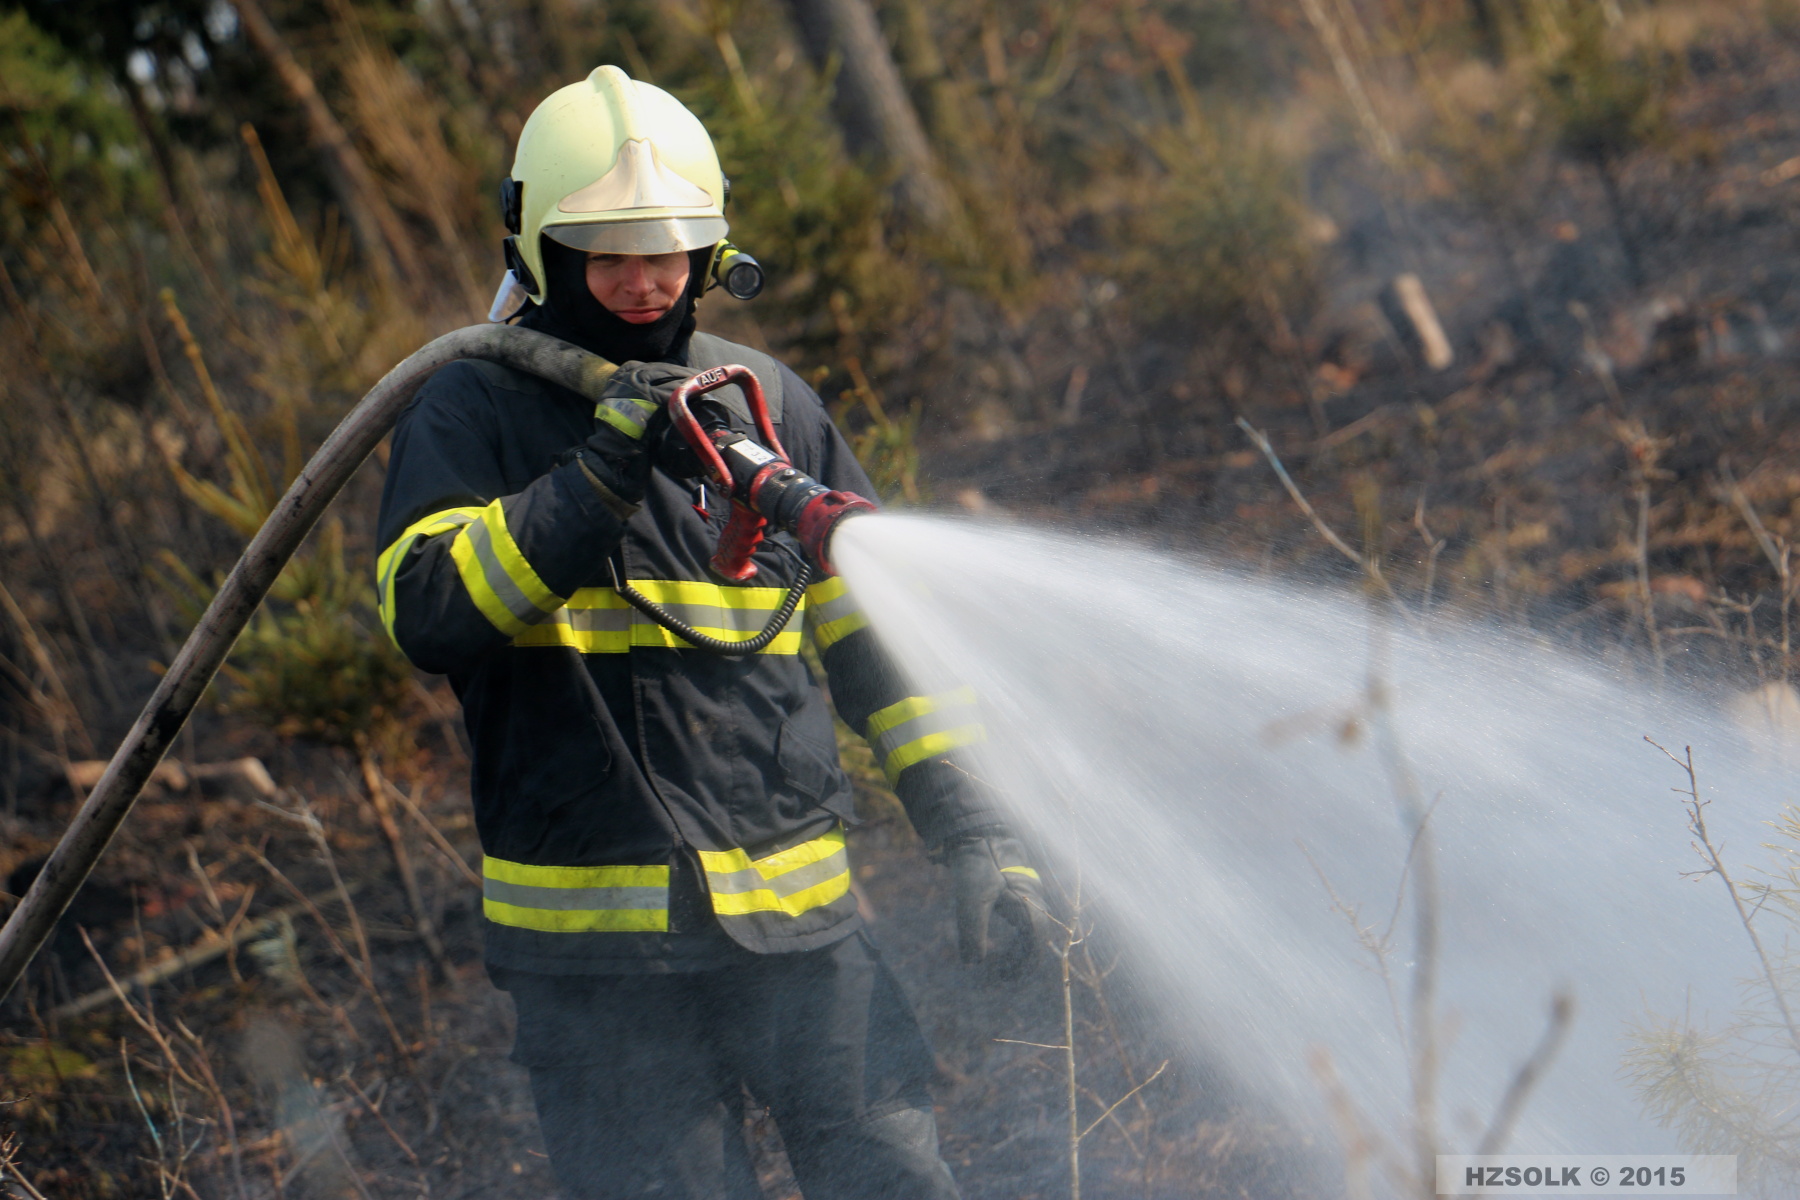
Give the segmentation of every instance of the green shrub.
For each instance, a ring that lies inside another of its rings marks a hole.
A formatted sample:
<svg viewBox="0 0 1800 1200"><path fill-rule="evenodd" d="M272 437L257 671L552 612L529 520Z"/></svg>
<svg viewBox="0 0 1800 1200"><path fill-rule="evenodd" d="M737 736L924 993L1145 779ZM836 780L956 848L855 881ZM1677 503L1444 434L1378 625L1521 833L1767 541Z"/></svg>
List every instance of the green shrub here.
<svg viewBox="0 0 1800 1200"><path fill-rule="evenodd" d="M1576 159L1606 167L1641 149L1665 141L1670 131L1669 98L1683 75L1678 60L1656 47L1625 49L1616 46L1601 4L1581 2L1551 5L1549 26L1561 41L1542 69L1542 83L1548 111L1557 129L1561 146Z"/></svg>
<svg viewBox="0 0 1800 1200"><path fill-rule="evenodd" d="M1297 173L1292 163L1249 123L1229 129L1167 130L1151 141L1166 174L1150 188L1142 205L1129 213L1117 244L1126 248L1115 258L1138 307L1154 320L1215 327L1245 323L1260 326L1273 311L1304 300L1314 286L1313 248L1304 236ZM1095 262L1094 269L1108 273L1108 262Z"/></svg>
<svg viewBox="0 0 1800 1200"><path fill-rule="evenodd" d="M283 579L286 602L263 607L241 638L224 673L237 686L222 706L226 711L245 714L283 737L302 737L327 745L350 747L389 740L393 726L400 719L412 678L410 666L383 632L376 610L374 590L364 571L346 566L342 523L334 518L322 527L305 557L297 559Z"/></svg>

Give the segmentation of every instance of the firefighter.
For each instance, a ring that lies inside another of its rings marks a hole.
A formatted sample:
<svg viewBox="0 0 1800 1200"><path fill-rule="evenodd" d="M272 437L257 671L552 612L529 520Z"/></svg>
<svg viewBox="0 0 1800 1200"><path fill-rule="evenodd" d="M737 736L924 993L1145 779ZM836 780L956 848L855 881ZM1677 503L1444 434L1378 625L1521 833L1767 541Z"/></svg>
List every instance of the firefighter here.
<svg viewBox="0 0 1800 1200"><path fill-rule="evenodd" d="M733 657L698 650L623 599L627 584L711 637L744 640L761 630L802 566L792 538L774 536L756 552L753 586L729 585L707 569L730 504L677 466L663 406L677 383L706 367L741 362L759 376L790 460L829 487L870 495L873 489L810 387L770 355L696 331L696 308L726 236L726 181L703 125L673 97L608 65L544 100L524 126L504 194L509 272L528 298L518 322L621 364L598 406L548 382L474 359L447 366L422 389L395 431L380 516L379 594L388 633L418 668L450 677L472 742L471 792L483 853L486 966L517 1009L515 1059L527 1068L552 1166L569 1197L759 1197L741 1127L746 1096L772 1112L807 1200L956 1197L926 1091L933 1062L905 997L869 939L853 893L844 830L856 819L826 700L800 655L803 626L820 654L839 716L872 744L923 842L951 872L964 960L993 962L1002 929L1025 960L1042 941L1039 879L996 810L956 759L983 736L969 694L911 695L840 579L816 574L792 623L757 653ZM740 394L725 390L733 426L754 437Z"/></svg>

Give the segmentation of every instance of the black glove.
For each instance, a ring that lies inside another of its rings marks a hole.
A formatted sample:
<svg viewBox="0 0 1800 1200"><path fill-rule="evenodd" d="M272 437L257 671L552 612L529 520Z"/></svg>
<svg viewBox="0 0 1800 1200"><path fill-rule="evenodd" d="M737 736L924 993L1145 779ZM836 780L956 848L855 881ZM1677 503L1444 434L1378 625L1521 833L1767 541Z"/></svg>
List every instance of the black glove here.
<svg viewBox="0 0 1800 1200"><path fill-rule="evenodd" d="M665 407L676 388L683 382L700 373L700 369L669 363L649 363L632 360L619 365L602 392L602 408L614 399L637 401L649 411ZM640 434L643 425L640 420L637 424Z"/></svg>
<svg viewBox="0 0 1800 1200"><path fill-rule="evenodd" d="M696 369L674 364L631 361L621 365L604 388L595 412L596 430L583 445L570 452L571 461L577 462L604 498L609 496L631 507L642 502L652 465L651 447L658 440L660 426L666 422L667 399L681 382L700 372Z"/></svg>
<svg viewBox="0 0 1800 1200"><path fill-rule="evenodd" d="M991 963L995 973L1004 978L1015 978L1040 959L1050 930L1040 881L1018 840L1006 833L958 839L942 849L942 858L951 873L955 894L956 914L961 955L964 963ZM990 943L991 918L998 913L1012 929L1009 937Z"/></svg>

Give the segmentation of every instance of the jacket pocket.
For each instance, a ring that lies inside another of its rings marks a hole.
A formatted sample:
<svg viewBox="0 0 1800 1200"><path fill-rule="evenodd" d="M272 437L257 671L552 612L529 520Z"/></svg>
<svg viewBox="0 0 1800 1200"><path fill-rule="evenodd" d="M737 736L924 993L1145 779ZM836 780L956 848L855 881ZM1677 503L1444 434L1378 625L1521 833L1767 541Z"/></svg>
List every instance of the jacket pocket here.
<svg viewBox="0 0 1800 1200"><path fill-rule="evenodd" d="M776 758L786 784L849 824L855 824L854 798L845 775L839 763L835 740L825 745L817 730L806 727L818 723L797 715L784 721L778 735ZM825 732L828 736L832 730L828 725Z"/></svg>
<svg viewBox="0 0 1800 1200"><path fill-rule="evenodd" d="M569 804L594 802L612 773L613 756L608 742L617 735L593 682L585 676L589 669L575 650L509 652L537 669L528 674L515 673L504 710L508 732L505 742L511 773L504 795L511 806L535 808L544 822ZM553 656L561 661L548 671Z"/></svg>

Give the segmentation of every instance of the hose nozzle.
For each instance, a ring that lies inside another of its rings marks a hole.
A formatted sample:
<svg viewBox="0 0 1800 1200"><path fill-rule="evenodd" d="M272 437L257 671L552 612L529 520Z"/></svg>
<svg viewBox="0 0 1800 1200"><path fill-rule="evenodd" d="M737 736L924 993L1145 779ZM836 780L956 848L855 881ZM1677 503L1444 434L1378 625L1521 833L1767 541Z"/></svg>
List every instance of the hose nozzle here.
<svg viewBox="0 0 1800 1200"><path fill-rule="evenodd" d="M799 540L808 557L824 572L834 573L828 554L831 537L842 520L857 513L878 511L873 503L857 494L831 489L742 434L724 430L714 435L722 458L730 472L731 495L738 505Z"/></svg>
<svg viewBox="0 0 1800 1200"><path fill-rule="evenodd" d="M680 384L669 401L673 425L699 461L705 475L730 495L735 507L710 565L722 577L741 583L757 574L751 557L762 540L767 523L796 537L812 562L825 572L832 572L828 554L831 537L843 519L856 513L878 511L873 502L852 493L830 489L789 462L772 425L763 392L753 373L738 364L707 370ZM760 441L726 427L706 428L693 412L691 400L734 381L743 388Z"/></svg>
<svg viewBox="0 0 1800 1200"><path fill-rule="evenodd" d="M829 557L830 542L838 527L851 516L879 511L873 503L856 494L832 490L814 498L805 505L792 531L808 555L823 571L834 574L836 570Z"/></svg>

